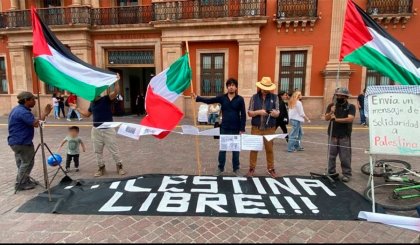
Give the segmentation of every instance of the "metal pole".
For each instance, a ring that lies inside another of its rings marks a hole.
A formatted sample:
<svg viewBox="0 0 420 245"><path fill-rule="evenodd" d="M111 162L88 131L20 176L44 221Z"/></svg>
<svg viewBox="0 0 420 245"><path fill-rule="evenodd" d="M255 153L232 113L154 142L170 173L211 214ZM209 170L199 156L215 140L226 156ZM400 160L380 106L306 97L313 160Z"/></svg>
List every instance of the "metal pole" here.
<svg viewBox="0 0 420 245"><path fill-rule="evenodd" d="M40 123L39 125L40 133L41 147L42 159L44 178L45 186L48 192L49 201L52 201L51 196L50 189L50 185L48 179L47 165L46 164L45 149L43 131L43 127ZM37 77L37 84L38 106L38 110L39 118L41 118L41 114L40 95L40 81Z"/></svg>
<svg viewBox="0 0 420 245"><path fill-rule="evenodd" d="M329 124L330 126L329 134L328 145L327 157L327 161L329 161L329 158L331 146L331 142L333 127L333 121L330 120ZM340 75L340 71L341 63L339 59L337 75L336 76L335 89L339 88L338 87L338 84ZM334 107L336 105L336 101L335 90L334 91L333 99L333 103Z"/></svg>
<svg viewBox="0 0 420 245"><path fill-rule="evenodd" d="M375 205L375 193L374 186L373 169L373 163L374 163L372 155L371 155L369 151L370 170L370 177L369 177L371 188L372 204L372 212L374 213L376 212Z"/></svg>

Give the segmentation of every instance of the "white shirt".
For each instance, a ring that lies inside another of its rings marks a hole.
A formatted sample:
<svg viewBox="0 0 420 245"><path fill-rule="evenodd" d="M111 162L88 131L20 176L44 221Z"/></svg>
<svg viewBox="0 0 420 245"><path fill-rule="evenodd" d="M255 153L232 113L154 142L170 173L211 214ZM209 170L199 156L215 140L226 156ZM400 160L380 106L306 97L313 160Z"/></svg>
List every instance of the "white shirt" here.
<svg viewBox="0 0 420 245"><path fill-rule="evenodd" d="M289 106L289 119L292 120L292 119L295 120L302 122L306 121L304 119L306 115L305 115L302 103L300 102L302 101L297 101L297 102L294 108L290 108Z"/></svg>
<svg viewBox="0 0 420 245"><path fill-rule="evenodd" d="M59 102L57 98L54 97L52 98L53 106L59 106Z"/></svg>

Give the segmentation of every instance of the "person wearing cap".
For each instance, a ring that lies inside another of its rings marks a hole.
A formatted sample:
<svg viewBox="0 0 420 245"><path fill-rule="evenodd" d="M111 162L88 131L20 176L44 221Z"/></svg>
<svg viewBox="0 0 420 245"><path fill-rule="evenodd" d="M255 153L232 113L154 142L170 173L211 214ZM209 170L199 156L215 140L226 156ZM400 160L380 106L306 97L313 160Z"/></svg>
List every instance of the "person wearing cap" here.
<svg viewBox="0 0 420 245"><path fill-rule="evenodd" d="M36 97L30 92L25 91L18 94L17 98L18 100L18 106L14 107L10 113L8 119L8 144L14 152L17 166L17 174L15 188L18 190L26 190L33 189L36 184L30 180L29 176L30 176L34 163L34 157L35 151L33 142L34 134L34 128L39 127L40 121L44 121L51 111L52 109L51 104L47 104L44 109L39 118L37 120L31 112L31 108L35 107L36 101L35 102Z"/></svg>
<svg viewBox="0 0 420 245"><path fill-rule="evenodd" d="M231 135L238 135L241 133L245 132L246 118L245 102L242 96L238 95L238 81L233 78L229 78L226 82L227 93L216 97L210 98L205 98L197 95L193 93L192 96L198 102L209 104L219 103L221 106L221 111L223 118L220 128L220 134ZM237 176L243 176L240 172L239 151L232 151L232 157L233 173ZM218 162L218 167L215 174L217 176L221 175L224 171L226 159L226 151L219 151Z"/></svg>
<svg viewBox="0 0 420 245"><path fill-rule="evenodd" d="M349 103L348 99L350 95L347 88L338 88L335 92L336 103L328 104L325 115L325 119L330 122L328 127L329 143L328 173L332 174L336 173L336 159L338 154L340 159L342 171L342 182L348 182L352 176L351 161L351 140L352 126L356 111L355 105Z"/></svg>
<svg viewBox="0 0 420 245"><path fill-rule="evenodd" d="M278 96L272 93L276 88L276 85L272 82L270 77L263 77L260 81L256 83L257 89L257 93L252 96L249 105L248 115L252 118L251 122L252 126L251 131L251 135L268 135L275 134L276 128L276 119L280 113ZM264 146L266 154L267 164L267 170L270 176L273 178L277 177L274 167L274 162L273 141L267 141L264 137ZM248 178L254 175L257 162L258 151L250 151L250 166L247 174Z"/></svg>

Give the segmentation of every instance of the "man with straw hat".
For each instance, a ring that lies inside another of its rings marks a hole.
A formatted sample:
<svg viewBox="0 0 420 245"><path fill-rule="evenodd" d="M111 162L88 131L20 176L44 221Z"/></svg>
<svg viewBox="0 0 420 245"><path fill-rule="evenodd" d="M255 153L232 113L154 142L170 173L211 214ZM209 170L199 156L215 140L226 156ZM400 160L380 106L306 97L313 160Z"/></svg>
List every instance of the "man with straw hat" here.
<svg viewBox="0 0 420 245"><path fill-rule="evenodd" d="M253 135L268 135L275 134L276 126L276 118L280 115L279 106L279 101L277 96L271 92L276 89L276 85L272 82L270 77L263 77L260 81L256 83L257 89L257 93L252 96L249 107L248 114L252 119L251 122L252 126L251 133ZM264 145L266 153L267 165L267 170L270 176L273 178L277 177L274 167L274 162L273 141L267 141L264 137ZM250 151L250 167L247 176L251 177L254 175L257 162L258 151Z"/></svg>
<svg viewBox="0 0 420 245"><path fill-rule="evenodd" d="M328 105L325 116L326 121L331 121L328 128L329 142L329 150L328 173L332 174L336 173L336 159L338 154L340 159L343 177L342 178L342 182L348 182L352 176L351 161L351 138L352 126L356 111L355 105L349 103L348 99L350 95L347 88L338 88L335 92L335 102Z"/></svg>

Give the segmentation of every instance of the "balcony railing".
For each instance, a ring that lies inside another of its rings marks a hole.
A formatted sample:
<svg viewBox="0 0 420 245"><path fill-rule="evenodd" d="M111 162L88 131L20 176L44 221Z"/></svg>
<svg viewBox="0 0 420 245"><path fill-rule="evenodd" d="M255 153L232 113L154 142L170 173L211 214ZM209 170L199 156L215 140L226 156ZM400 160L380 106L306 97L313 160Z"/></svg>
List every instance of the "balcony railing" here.
<svg viewBox="0 0 420 245"><path fill-rule="evenodd" d="M413 0L369 0L367 6L367 12L372 15L397 14L411 14L412 12Z"/></svg>
<svg viewBox="0 0 420 245"><path fill-rule="evenodd" d="M40 17L46 25L76 25L80 24L97 26L106 25L135 24L148 23L152 21L167 20L197 19L212 18L258 16L266 16L266 0L184 0L182 1L171 1L154 3L147 6L133 6L102 8L92 8L84 6L80 7L56 7L41 9L37 10ZM30 10L19 10L17 11L0 12L0 28L31 27L31 19Z"/></svg>
<svg viewBox="0 0 420 245"><path fill-rule="evenodd" d="M95 8L91 10L92 16L92 24L97 25L108 25L125 24L129 24L148 23L153 20L153 10L152 6L128 6L124 7L100 8Z"/></svg>
<svg viewBox="0 0 420 245"><path fill-rule="evenodd" d="M159 2L153 4L154 12L154 20L171 20L194 19L214 18L233 17L258 16L265 16L266 12L266 0L193 0L189 1L177 1Z"/></svg>
<svg viewBox="0 0 420 245"><path fill-rule="evenodd" d="M317 12L318 0L298 0L300 1L292 0L278 0L277 3L277 18L282 19L290 18L311 17L317 17Z"/></svg>

